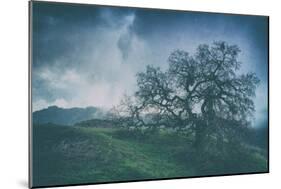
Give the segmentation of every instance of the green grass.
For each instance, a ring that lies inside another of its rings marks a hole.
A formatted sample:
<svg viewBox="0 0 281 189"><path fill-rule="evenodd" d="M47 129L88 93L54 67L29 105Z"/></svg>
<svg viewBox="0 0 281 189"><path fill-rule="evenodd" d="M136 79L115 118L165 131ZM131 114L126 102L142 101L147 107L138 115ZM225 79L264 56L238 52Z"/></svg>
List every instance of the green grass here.
<svg viewBox="0 0 281 189"><path fill-rule="evenodd" d="M256 151L235 151L227 156L219 156L212 153L200 156L191 148L192 139L173 133L161 132L146 136L122 130L109 128L74 127L70 127L51 125L34 125L33 134L33 186L65 185L81 183L93 183L132 180L155 179L163 178L182 177L196 176L210 174L221 174L247 172L258 172L267 170L267 163L265 157Z"/></svg>

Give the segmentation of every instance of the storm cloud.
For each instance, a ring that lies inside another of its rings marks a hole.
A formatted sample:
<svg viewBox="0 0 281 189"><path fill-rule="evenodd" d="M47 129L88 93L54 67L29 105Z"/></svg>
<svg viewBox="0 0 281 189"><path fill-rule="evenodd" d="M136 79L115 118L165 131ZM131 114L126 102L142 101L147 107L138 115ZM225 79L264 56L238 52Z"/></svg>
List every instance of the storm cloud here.
<svg viewBox="0 0 281 189"><path fill-rule="evenodd" d="M33 48L32 77L32 107L34 111L53 105L64 107L78 107L95 106L109 109L118 103L124 94L132 94L136 89L136 73L144 70L146 65L151 64L166 70L168 65L167 60L170 53L176 49L182 49L194 54L198 45L204 43L210 44L214 41L222 40L239 46L242 51L238 59L243 63L240 72L255 72L262 81L257 90L257 95L255 99L256 109L255 117L258 123L267 118L268 106L267 102L268 74L268 42L267 17L217 14L163 10L128 8L101 6L93 6L39 2L33 2L33 31L32 44Z"/></svg>

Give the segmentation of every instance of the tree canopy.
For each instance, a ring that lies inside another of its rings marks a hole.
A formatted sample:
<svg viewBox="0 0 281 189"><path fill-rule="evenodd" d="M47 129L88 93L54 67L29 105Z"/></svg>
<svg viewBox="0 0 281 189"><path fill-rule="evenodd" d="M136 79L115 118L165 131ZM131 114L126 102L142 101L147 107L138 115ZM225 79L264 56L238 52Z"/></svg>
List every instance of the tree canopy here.
<svg viewBox="0 0 281 189"><path fill-rule="evenodd" d="M250 119L255 109L253 99L259 80L255 73L240 73L241 64L238 60L240 49L235 45L230 45L222 41L214 42L211 46L204 44L198 47L195 54L191 56L188 52L181 50L176 50L170 54L168 60L169 64L169 68L164 71L159 68L150 65L146 67L145 71L137 74L137 84L138 88L134 96L124 98L118 111L123 113L123 124L127 124L127 126L142 127L149 129L153 129L161 127L172 128L178 131L183 131L187 133L194 134L196 139L195 144L201 145L207 137L212 137L221 142L224 140L230 141L243 133L240 130L250 125Z"/></svg>

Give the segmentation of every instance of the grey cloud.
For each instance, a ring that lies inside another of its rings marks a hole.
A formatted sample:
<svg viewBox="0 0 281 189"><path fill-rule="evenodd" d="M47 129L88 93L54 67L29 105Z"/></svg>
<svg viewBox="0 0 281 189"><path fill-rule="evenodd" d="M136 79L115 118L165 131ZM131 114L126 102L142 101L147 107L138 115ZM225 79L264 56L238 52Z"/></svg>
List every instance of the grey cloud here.
<svg viewBox="0 0 281 189"><path fill-rule="evenodd" d="M128 55L129 55L132 43L132 35L133 35L131 30L130 27L129 27L126 32L121 35L118 41L118 46L122 54L122 56L124 60L127 59Z"/></svg>
<svg viewBox="0 0 281 189"><path fill-rule="evenodd" d="M267 39L266 20L262 17L228 16L217 14L205 14L169 11L154 11L147 9L138 9L85 6L78 7L61 5L54 8L43 3L39 3L34 7L33 64L33 79L33 104L35 109L43 108L49 105L56 105L66 107L81 106L97 106L109 108L119 102L124 93L132 94L136 88L135 83L135 76L137 72L143 71L146 65L151 64L158 66L164 69L168 67L167 58L173 49L182 49L193 53L200 43L211 43L215 40L225 40L240 47L242 51L240 59L244 64L242 71L246 72L251 71L256 72L264 84L267 84ZM255 101L257 108L256 117L261 118L263 109L267 107L267 85L261 85Z"/></svg>

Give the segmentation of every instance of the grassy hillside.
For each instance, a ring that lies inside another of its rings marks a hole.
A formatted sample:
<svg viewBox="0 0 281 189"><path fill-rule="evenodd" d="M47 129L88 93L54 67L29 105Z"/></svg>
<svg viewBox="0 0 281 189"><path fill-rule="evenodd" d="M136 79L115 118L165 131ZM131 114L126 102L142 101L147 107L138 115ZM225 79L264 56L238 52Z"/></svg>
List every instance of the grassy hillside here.
<svg viewBox="0 0 281 189"><path fill-rule="evenodd" d="M83 183L91 183L130 180L138 180L177 177L183 177L216 174L221 174L251 172L263 172L267 170L267 162L261 150L253 147L238 150L230 149L227 156L212 152L205 154L198 155L191 147L192 139L172 133L162 132L148 136L144 136L137 133L121 130L109 128L77 127L71 127L52 125L34 125L33 134L33 186L61 185Z"/></svg>

